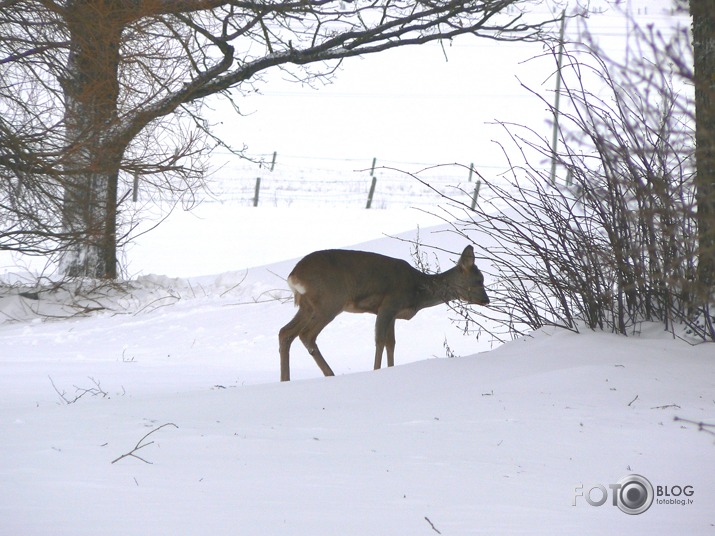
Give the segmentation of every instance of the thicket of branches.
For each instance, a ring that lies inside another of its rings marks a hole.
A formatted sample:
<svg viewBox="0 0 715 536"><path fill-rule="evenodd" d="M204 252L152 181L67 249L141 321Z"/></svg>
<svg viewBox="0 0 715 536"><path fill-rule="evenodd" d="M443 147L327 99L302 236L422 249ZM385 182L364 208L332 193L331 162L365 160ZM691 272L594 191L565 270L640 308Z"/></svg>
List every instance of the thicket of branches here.
<svg viewBox="0 0 715 536"><path fill-rule="evenodd" d="M577 331L581 326L627 334L637 331L642 321L661 321L668 330L676 324L687 324L692 335L715 342L715 330L709 304L697 298L698 233L694 181L694 131L692 92L669 57L672 52L688 53L685 31L668 44L657 34L640 34L642 46L634 56L639 59L626 66L612 62L595 49L583 47L565 55L562 77L559 147L555 149L545 135L521 125L503 124L512 143L502 148L511 168L507 175L496 180L483 180L479 204L474 210L451 200L449 211L456 217L455 231L475 237L485 272L489 272L494 282L490 289L493 315L505 332L520 333L551 324ZM556 164L556 181L552 182L549 166L552 157ZM479 325L483 312L471 318ZM681 57L679 66L692 64Z"/></svg>
<svg viewBox="0 0 715 536"><path fill-rule="evenodd" d="M281 69L288 76L305 83L328 82L342 59L469 34L502 41L546 39L551 23L528 12L543 0L487 0L463 2L275 1L187 0L0 0L0 248L34 254L61 253L60 270L68 276L114 279L117 275L117 250L132 230L134 211L127 202L135 175L139 176L142 192L186 199L201 186L210 149L225 143L215 137L202 114L202 100L214 94L228 98L238 109L239 95L259 88L268 69Z"/></svg>

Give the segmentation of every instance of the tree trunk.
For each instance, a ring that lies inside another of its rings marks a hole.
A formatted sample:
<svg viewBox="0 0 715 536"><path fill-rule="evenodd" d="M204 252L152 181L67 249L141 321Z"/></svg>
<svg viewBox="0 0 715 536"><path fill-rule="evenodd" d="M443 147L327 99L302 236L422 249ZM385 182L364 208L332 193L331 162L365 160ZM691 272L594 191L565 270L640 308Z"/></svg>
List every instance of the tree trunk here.
<svg viewBox="0 0 715 536"><path fill-rule="evenodd" d="M117 182L117 173L78 173L66 182L64 201L64 233L66 237L66 244L59 267L65 275L72 277L86 277L106 279L113 279L117 277L116 234L116 222L117 204L116 200Z"/></svg>
<svg viewBox="0 0 715 536"><path fill-rule="evenodd" d="M116 245L117 186L120 166L125 147L114 143L111 134L116 125L119 88L118 78L119 50L123 24L115 9L119 3L111 0L76 0L67 3L67 19L70 41L70 51L62 84L65 97L65 110L64 121L66 144L64 168L64 192L63 225L67 244L59 267L65 275L77 277L115 278L117 274Z"/></svg>
<svg viewBox="0 0 715 536"><path fill-rule="evenodd" d="M690 0L690 9L693 21L694 72L696 119L696 193L698 232L698 301L704 305L713 300L713 291L715 287L715 107L715 0Z"/></svg>

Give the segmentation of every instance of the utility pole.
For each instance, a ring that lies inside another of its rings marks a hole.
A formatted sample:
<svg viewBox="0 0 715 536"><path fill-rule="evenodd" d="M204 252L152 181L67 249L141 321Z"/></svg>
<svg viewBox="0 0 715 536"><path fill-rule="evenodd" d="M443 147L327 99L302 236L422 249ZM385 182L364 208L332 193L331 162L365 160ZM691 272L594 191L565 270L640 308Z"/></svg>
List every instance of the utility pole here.
<svg viewBox="0 0 715 536"><path fill-rule="evenodd" d="M556 169L558 141L559 125L560 103L561 77L564 46L565 22L565 10L562 11L559 44L559 49L557 59L557 70L555 96L554 109L554 117L552 141L552 153L550 179L552 185L556 184Z"/></svg>

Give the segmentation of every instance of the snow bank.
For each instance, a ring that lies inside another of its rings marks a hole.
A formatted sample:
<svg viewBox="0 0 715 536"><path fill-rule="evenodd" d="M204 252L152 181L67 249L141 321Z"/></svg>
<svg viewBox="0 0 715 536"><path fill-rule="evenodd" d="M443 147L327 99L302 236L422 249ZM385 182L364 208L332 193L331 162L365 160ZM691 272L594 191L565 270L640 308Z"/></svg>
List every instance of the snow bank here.
<svg viewBox="0 0 715 536"><path fill-rule="evenodd" d="M156 363L153 376L134 376L139 363L122 363L100 383L109 396L87 396L70 405L59 403L48 382L24 396L5 395L2 410L0 532L7 534L431 534L430 521L442 534L507 533L533 534L627 532L636 534L703 533L711 526L714 491L710 467L715 447L708 436L673 421L674 415L699 420L713 420L713 346L690 346L645 326L646 334L638 338L544 330L493 351L469 357L423 361L386 370L281 384L237 386L228 374L220 384L197 386L189 377L195 369L179 374ZM629 517L608 503L597 509L575 495L577 486L613 482L630 473L643 474L655 485L690 485L695 489L691 506L654 505L643 515ZM145 434L165 423L174 423L149 436L138 454L151 465L130 456L112 464L117 457L131 451ZM20 370L41 366L3 361L5 384ZM148 388L150 384L170 375L174 391ZM77 383L92 367L76 368Z"/></svg>

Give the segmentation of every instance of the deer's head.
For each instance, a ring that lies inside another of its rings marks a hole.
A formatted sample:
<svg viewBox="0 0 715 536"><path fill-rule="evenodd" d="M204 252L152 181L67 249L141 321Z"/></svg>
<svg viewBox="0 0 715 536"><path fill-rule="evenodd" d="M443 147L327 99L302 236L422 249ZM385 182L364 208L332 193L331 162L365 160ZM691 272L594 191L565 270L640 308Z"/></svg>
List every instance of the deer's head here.
<svg viewBox="0 0 715 536"><path fill-rule="evenodd" d="M456 266L452 271L450 285L459 300L472 304L483 305L488 305L490 301L488 296L484 287L484 276L476 266L473 247L469 244L464 250Z"/></svg>

